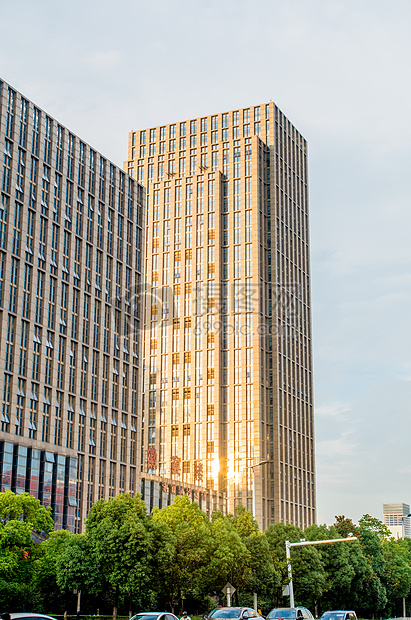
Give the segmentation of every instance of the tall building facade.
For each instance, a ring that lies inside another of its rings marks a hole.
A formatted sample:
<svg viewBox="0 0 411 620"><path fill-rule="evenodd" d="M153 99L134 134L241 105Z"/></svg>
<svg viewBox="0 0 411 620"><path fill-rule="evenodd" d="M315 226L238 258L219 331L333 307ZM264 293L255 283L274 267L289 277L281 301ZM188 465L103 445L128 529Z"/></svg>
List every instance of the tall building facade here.
<svg viewBox="0 0 411 620"><path fill-rule="evenodd" d="M138 296L142 268L144 189L121 170L9 85L0 81L0 148L3 155L1 174L0 213L0 397L1 416L0 437L0 490L27 491L52 508L56 526L79 532L88 509L98 498L107 498L123 491L138 492L138 417L141 407L140 365L141 359L139 340L141 332Z"/></svg>
<svg viewBox="0 0 411 620"><path fill-rule="evenodd" d="M253 511L262 529L278 519L305 527L315 521L315 492L307 169L307 148L306 141L273 102L262 105L130 132L125 170L145 186L147 194L145 267L146 287L144 314L144 413L142 421L141 489L152 505L161 505L173 494L180 491L207 496L217 509L224 503L231 512L239 502Z"/></svg>
<svg viewBox="0 0 411 620"><path fill-rule="evenodd" d="M383 506L383 517L384 523L390 530L394 538L398 539L403 538L411 538L410 511L410 505L403 503L385 503Z"/></svg>

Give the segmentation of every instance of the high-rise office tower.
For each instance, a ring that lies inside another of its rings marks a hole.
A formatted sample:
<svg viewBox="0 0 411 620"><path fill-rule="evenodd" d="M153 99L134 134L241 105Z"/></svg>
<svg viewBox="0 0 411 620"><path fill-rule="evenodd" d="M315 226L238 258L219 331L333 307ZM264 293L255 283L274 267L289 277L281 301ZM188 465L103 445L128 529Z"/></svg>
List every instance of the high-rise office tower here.
<svg viewBox="0 0 411 620"><path fill-rule="evenodd" d="M27 491L52 508L56 526L79 531L88 509L99 497L107 498L120 492L138 490L137 447L137 417L141 409L139 384L141 357L139 352L140 324L138 297L133 293L139 288L142 263L143 188L121 170L9 85L0 81L0 147L2 154L0 205L0 490Z"/></svg>
<svg viewBox="0 0 411 620"><path fill-rule="evenodd" d="M147 191L145 268L147 287L144 315L144 415L142 424L141 489L149 505L164 505L178 492L200 493L203 487L213 509L225 503L231 512L239 502L253 511L262 529L278 519L305 527L315 521L314 445L311 340L307 166L307 141L273 103L267 104L131 132L125 169L144 185Z"/></svg>
<svg viewBox="0 0 411 620"><path fill-rule="evenodd" d="M411 538L410 513L410 505L403 503L383 503L383 518L384 524L388 527L392 534L396 539L403 538Z"/></svg>

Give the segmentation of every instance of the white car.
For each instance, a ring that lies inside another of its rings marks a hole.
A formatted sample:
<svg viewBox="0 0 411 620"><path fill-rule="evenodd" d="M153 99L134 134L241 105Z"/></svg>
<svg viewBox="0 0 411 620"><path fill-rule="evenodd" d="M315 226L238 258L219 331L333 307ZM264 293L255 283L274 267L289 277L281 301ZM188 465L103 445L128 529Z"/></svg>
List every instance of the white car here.
<svg viewBox="0 0 411 620"><path fill-rule="evenodd" d="M10 613L10 619L13 620L56 620L56 619L50 616L43 614L33 613L29 612L26 612L22 613ZM2 613L1 616L2 620L6 620L5 619L6 614Z"/></svg>
<svg viewBox="0 0 411 620"><path fill-rule="evenodd" d="M356 612L351 610L336 610L334 611L328 611L323 613L320 620L357 620Z"/></svg>
<svg viewBox="0 0 411 620"><path fill-rule="evenodd" d="M142 612L133 616L130 620L179 620L173 613L167 612Z"/></svg>

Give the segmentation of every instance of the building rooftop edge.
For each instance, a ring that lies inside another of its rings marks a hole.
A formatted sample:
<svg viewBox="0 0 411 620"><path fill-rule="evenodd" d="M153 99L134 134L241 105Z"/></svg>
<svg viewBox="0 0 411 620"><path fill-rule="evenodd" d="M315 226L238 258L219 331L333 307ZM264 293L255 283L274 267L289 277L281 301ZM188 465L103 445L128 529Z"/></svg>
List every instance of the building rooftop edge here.
<svg viewBox="0 0 411 620"><path fill-rule="evenodd" d="M9 87L18 94L25 99L26 99L49 118L60 125L64 129L66 130L77 138L83 143L98 154L104 157L108 163L113 165L124 173L125 175L133 180L133 182L143 187L145 187L134 178L129 175L124 169L122 165L117 164L106 156L103 152L98 149L85 140L80 137L80 135L73 131L68 127L46 111L46 110L35 103L35 101L12 85L12 84L5 80L0 76L0 85L5 85Z"/></svg>
<svg viewBox="0 0 411 620"><path fill-rule="evenodd" d="M156 124L158 125L149 125L132 129L128 132L131 134L141 131L145 131L161 127L166 127L175 124L192 121L228 113L229 114L233 112L240 111L268 105L272 104L288 121L293 128L297 131L302 138L307 142L307 140L288 117L277 105L274 101L270 100L268 103L267 101L237 108L233 108L229 110L225 110L208 114L195 116L176 120L171 122Z"/></svg>

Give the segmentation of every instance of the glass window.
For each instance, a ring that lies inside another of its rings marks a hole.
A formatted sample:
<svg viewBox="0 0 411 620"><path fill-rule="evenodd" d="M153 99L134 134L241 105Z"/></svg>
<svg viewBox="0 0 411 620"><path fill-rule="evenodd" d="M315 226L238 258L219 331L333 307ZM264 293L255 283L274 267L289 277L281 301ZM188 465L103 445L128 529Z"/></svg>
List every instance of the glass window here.
<svg viewBox="0 0 411 620"><path fill-rule="evenodd" d="M241 609L235 608L220 608L222 609L217 609L212 612L209 616L210 618L221 619L227 618L229 619L233 619L240 618L241 614Z"/></svg>

